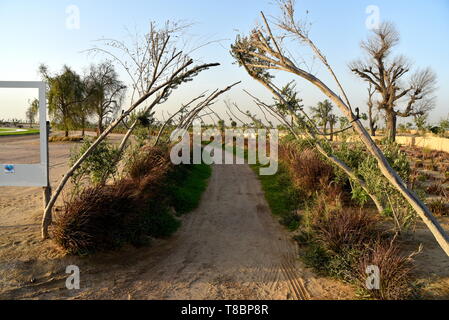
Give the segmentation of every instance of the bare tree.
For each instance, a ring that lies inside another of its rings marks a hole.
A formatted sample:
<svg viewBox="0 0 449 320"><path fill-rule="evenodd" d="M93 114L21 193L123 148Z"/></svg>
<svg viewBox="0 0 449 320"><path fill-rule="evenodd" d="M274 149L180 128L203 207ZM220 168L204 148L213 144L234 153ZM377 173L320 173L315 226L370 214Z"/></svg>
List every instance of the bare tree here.
<svg viewBox="0 0 449 320"><path fill-rule="evenodd" d="M209 95L206 99L202 101L194 108L188 114L180 125L180 128L188 129L190 126L193 122L198 116L200 112L214 104L219 96L227 92L233 88L235 86L241 83L241 81L239 81L233 84L232 84L221 90L216 90Z"/></svg>
<svg viewBox="0 0 449 320"><path fill-rule="evenodd" d="M155 141L154 146L158 145L163 134L163 133L167 126L169 126L178 115L184 112L196 101L205 97L205 93L202 93L202 94L197 97L196 97L186 104L182 105L178 110L178 111L168 117L163 123L159 131Z"/></svg>
<svg viewBox="0 0 449 320"><path fill-rule="evenodd" d="M350 65L351 70L362 79L372 85L380 96L377 107L385 112L386 122L387 138L395 142L396 134L397 118L421 115L431 110L434 106L434 98L432 95L435 89L436 79L435 73L429 68L423 70L419 70L409 77L408 82L404 79L411 69L411 65L404 56L400 56L392 57L392 52L394 48L399 42L400 39L399 34L393 24L388 22L383 22L379 29L373 30L373 35L367 40L362 42L361 47L367 56L364 60L353 61Z"/></svg>
<svg viewBox="0 0 449 320"><path fill-rule="evenodd" d="M232 54L253 78L259 81L275 95L280 94L271 86L272 78L268 70L281 70L295 75L309 82L315 86L331 100L341 111L351 124L368 151L377 161L378 166L381 172L394 188L399 191L428 227L443 250L449 255L449 237L439 223L426 206L413 191L409 190L406 184L392 167L382 152L373 140L360 121L359 117L353 111L348 98L344 89L326 58L310 38L307 31L301 22L296 20L295 14L294 1L290 0L284 0L280 1L282 11L282 17L278 19L276 25L291 38L297 39L301 43L307 45L327 69L339 88L341 95L337 94L327 85L314 75L295 64L294 59L289 57L283 47L283 41L285 34L281 37L274 37L270 25L262 12L262 18L265 26L254 30L249 37L237 37L236 41L232 48ZM427 77L421 77L421 84ZM350 172L345 171L349 176ZM320 146L317 144L318 151Z"/></svg>
<svg viewBox="0 0 449 320"><path fill-rule="evenodd" d="M174 46L170 47L170 35L180 26L167 24L165 28L158 31L154 24L151 24L150 32L144 38L144 46L136 42L134 52L124 43L116 40L104 40L111 48L115 48L135 64L130 64L128 60L111 51L101 48L93 48L91 52L101 52L110 56L117 63L123 67L131 79L133 90L130 106L117 117L109 126L91 145L85 152L66 173L51 198L43 214L42 229L42 238L48 238L48 227L51 223L51 214L56 201L69 179L80 166L106 137L136 109L143 106L146 111L150 112L154 106L167 97L168 93L175 89L182 83L190 81L199 73L212 67L220 65L216 63L204 64L192 67L194 61ZM148 99L159 92L158 96L149 106L145 106Z"/></svg>

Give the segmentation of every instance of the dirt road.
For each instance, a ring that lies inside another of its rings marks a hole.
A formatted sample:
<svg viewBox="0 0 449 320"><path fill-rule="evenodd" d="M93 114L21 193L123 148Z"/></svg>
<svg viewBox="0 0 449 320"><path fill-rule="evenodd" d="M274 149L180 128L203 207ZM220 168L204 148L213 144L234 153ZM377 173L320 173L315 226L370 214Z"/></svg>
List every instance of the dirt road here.
<svg viewBox="0 0 449 320"><path fill-rule="evenodd" d="M0 188L0 299L338 299L354 298L353 289L337 281L317 276L304 267L297 259L297 246L291 239L291 234L284 230L269 211L257 177L247 165L218 165L213 167L213 173L198 209L184 216L181 230L169 239L154 241L150 247L138 248L128 246L120 250L87 257L68 257L51 241L41 242L40 237L40 222L42 211L42 191L38 188ZM416 243L425 243L424 252L417 257L417 268L422 282L429 283L438 296L447 296L448 267L446 257L426 228L420 228L411 246L416 247ZM32 137L0 138L0 159L36 159L37 142ZM50 144L51 181L54 186L66 169L69 151L75 144ZM66 289L65 282L68 276L65 272L68 265L79 266L81 274L81 289L72 291ZM115 142L121 138L113 136Z"/></svg>
<svg viewBox="0 0 449 320"><path fill-rule="evenodd" d="M41 210L41 191L35 188L4 188L0 196L0 298L11 299L241 299L341 299L351 297L351 290L338 282L317 277L302 266L297 259L297 245L290 239L291 235L283 229L270 212L255 173L247 165L218 165L213 167L213 173L198 209L182 218L183 223L179 232L171 239L155 241L150 248L138 248L126 247L119 251L96 255L92 257L67 257L51 241L41 242L39 238L39 226ZM70 144L50 144L53 185L58 180L66 167ZM81 291L68 291L65 286L65 268L69 265L78 265L81 273ZM31 148L19 148L14 157L24 158ZM31 143L25 137L12 142L23 144Z"/></svg>
<svg viewBox="0 0 449 320"><path fill-rule="evenodd" d="M81 295L82 298L175 299L303 299L348 298L350 290L338 283L325 279L318 279L300 265L297 259L297 246L272 216L268 208L257 177L247 165L215 165L207 190L204 194L200 207L185 218L180 232L172 239L156 246L147 253L145 261L131 267L121 281L108 284L106 279L103 289Z"/></svg>

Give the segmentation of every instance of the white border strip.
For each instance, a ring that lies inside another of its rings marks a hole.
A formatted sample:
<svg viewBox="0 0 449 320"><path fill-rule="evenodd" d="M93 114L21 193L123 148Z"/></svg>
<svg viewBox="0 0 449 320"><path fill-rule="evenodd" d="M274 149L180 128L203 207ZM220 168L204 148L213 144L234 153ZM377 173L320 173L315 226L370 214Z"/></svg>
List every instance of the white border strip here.
<svg viewBox="0 0 449 320"><path fill-rule="evenodd" d="M0 164L0 186L38 187L45 187L48 183L48 157L48 144L46 132L46 124L47 118L46 114L47 110L46 101L46 83L44 82L33 81L29 82L15 81L0 81L0 88L18 88L31 89L35 88L39 89L39 109L40 131L40 164L21 164L16 165L11 163L5 164ZM6 173L5 165L14 165L14 173Z"/></svg>

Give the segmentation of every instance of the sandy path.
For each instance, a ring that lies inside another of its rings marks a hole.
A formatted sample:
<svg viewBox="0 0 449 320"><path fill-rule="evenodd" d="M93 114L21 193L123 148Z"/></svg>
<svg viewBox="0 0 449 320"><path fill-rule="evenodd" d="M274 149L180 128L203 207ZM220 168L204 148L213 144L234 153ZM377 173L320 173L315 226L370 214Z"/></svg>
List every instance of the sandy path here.
<svg viewBox="0 0 449 320"><path fill-rule="evenodd" d="M302 266L297 259L297 245L290 239L291 235L283 229L270 212L255 173L247 165L218 165L213 167L213 173L198 209L182 218L183 222L181 229L171 239L155 241L151 247L145 248L126 247L119 251L96 255L92 257L68 257L61 253L52 241L41 242L39 238L39 226L41 214L41 193L39 188L1 188L0 203L0 298L13 299L245 299L339 299L351 297L350 288L332 280L317 277ZM50 144L51 175L53 186L59 180L67 165L67 158L72 144ZM29 137L3 139L3 153L16 159L30 159L35 142ZM72 264L79 266L81 273L81 291L70 291L65 288L65 267Z"/></svg>
<svg viewBox="0 0 449 320"><path fill-rule="evenodd" d="M182 227L175 237L152 248L144 261L129 267L127 273L120 276L121 280L112 282L105 278L101 290L83 292L79 298L146 299L238 299L307 299L344 298L350 295L348 288L329 279L318 279L297 261L297 247L288 234L272 216L268 208L257 177L247 165L215 165L213 169L213 173L199 208L184 218Z"/></svg>
<svg viewBox="0 0 449 320"><path fill-rule="evenodd" d="M187 219L172 248L166 251L169 255L162 255L134 285L130 291L131 295L136 298L165 299L305 299L310 297L300 276L295 269L296 247L287 237L270 215L258 182L254 174L247 166L223 165L215 166L209 187L204 196L201 206Z"/></svg>

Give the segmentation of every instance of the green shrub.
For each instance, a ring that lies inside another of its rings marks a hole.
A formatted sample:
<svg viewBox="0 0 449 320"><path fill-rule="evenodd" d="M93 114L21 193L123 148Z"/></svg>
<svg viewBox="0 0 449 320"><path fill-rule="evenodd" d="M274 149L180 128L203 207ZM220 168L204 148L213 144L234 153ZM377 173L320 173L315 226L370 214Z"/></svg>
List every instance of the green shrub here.
<svg viewBox="0 0 449 320"><path fill-rule="evenodd" d="M118 150L115 146L106 141L102 141L92 152L75 172L72 177L72 182L74 185L74 193L80 192L84 183L90 186L93 185L97 185L103 182L104 175L105 176L115 175L117 168L116 163ZM72 149L69 161L69 165L72 166L91 146L93 142L87 138L80 147Z"/></svg>
<svg viewBox="0 0 449 320"><path fill-rule="evenodd" d="M178 230L182 223L172 215L166 207L160 206L160 208L153 203L149 204L144 212L144 218L143 227L147 234L152 237L157 238L166 238L170 236Z"/></svg>
<svg viewBox="0 0 449 320"><path fill-rule="evenodd" d="M327 251L321 246L315 243L312 243L301 250L300 256L302 260L306 266L311 268L320 275L326 276L329 275L327 267L331 259Z"/></svg>
<svg viewBox="0 0 449 320"><path fill-rule="evenodd" d="M175 169L169 177L168 192L171 203L178 214L181 215L190 212L198 207L201 197L207 186L207 181L211 174L212 168L204 163L199 165L191 165L179 166L176 171Z"/></svg>

